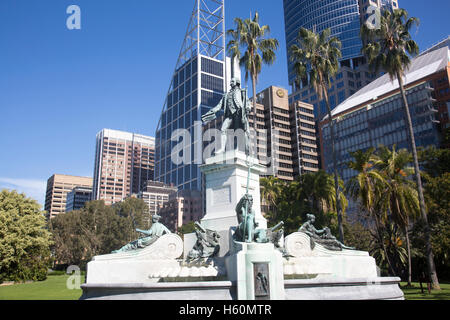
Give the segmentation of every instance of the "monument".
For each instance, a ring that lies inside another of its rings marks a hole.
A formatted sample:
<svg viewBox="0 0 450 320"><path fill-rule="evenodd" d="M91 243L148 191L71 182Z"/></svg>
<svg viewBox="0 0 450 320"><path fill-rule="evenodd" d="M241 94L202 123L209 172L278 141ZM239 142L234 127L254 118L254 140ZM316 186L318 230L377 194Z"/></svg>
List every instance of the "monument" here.
<svg viewBox="0 0 450 320"><path fill-rule="evenodd" d="M285 237L282 222L271 228L267 228L267 220L261 215L259 177L266 170L250 152L250 135L248 119L249 104L245 90L240 89L240 82L235 78L231 82L231 91L225 94L218 105L202 117L205 122L213 120L220 110L224 110L220 149L200 167L205 177L206 214L195 226L195 233L187 235L182 239L160 223L158 215L153 217L153 225L148 231L138 230L143 236L108 255L94 257L87 267L86 283L82 285L83 293L82 299L231 300L277 300L292 299L296 300L317 299L349 300L372 299L403 299L403 294L399 287L400 278L385 278L379 277L374 259L366 252L356 250L338 241L331 233L329 228L315 229L315 215L307 215L307 220L296 232ZM229 128L243 131L245 138L244 153L238 149L226 150Z"/></svg>

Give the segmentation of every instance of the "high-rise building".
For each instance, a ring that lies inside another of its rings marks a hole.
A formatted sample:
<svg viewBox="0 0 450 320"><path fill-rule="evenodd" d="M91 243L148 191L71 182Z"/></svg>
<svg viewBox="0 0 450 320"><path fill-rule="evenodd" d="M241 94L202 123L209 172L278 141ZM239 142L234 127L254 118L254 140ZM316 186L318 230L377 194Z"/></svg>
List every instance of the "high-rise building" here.
<svg viewBox="0 0 450 320"><path fill-rule="evenodd" d="M257 147L257 152L261 163L268 166L268 174L276 177L282 180L290 181L294 180L293 160L292 156L293 144L291 140L292 132L290 117L288 98L288 91L282 87L271 86L257 94L257 130L258 134ZM254 114L249 116L250 124L253 128Z"/></svg>
<svg viewBox="0 0 450 320"><path fill-rule="evenodd" d="M168 184L172 184L179 189L196 190L202 190L202 179L199 167L202 163L202 153L203 149L201 116L207 112L219 102L227 87L227 83L231 78L231 68L225 66L227 59L225 55L225 15L224 0L196 0L186 34L167 95L156 131L156 163L155 180ZM176 129L185 129L189 136L185 135L181 153L191 160L186 162L173 161L172 152L181 139L179 135L172 141L172 135L180 132Z"/></svg>
<svg viewBox="0 0 450 320"><path fill-rule="evenodd" d="M91 177L83 177L67 175L55 174L49 178L47 182L47 186L45 202L45 211L47 211L48 218L52 218L59 214L63 214L66 210L66 206L67 196L74 188L79 187L88 188L92 188L93 181Z"/></svg>
<svg viewBox="0 0 450 320"><path fill-rule="evenodd" d="M177 188L160 182L151 181L147 181L144 187L137 196L137 198L142 199L147 203L149 210L149 217L159 213L159 211L169 200L169 195L178 191Z"/></svg>
<svg viewBox="0 0 450 320"><path fill-rule="evenodd" d="M318 143L315 123L314 118L314 109L313 105L299 101L296 101L290 105L290 110L291 126L293 149L292 153L294 177L302 175L306 173L313 173L319 171L319 156L317 148Z"/></svg>
<svg viewBox="0 0 450 320"><path fill-rule="evenodd" d="M160 209L159 214L161 217L161 222L165 224L171 231L176 232L184 225L193 221L199 221L203 216L203 207L202 192L195 190L190 190L184 189L169 195L169 201L164 204L163 208Z"/></svg>
<svg viewBox="0 0 450 320"><path fill-rule="evenodd" d="M109 205L119 202L133 194L138 194L143 188L146 182L154 179L155 143L155 138L138 134L108 129L104 129L96 136L96 149L94 167L93 200L104 200L107 205Z"/></svg>
<svg viewBox="0 0 450 320"><path fill-rule="evenodd" d="M92 187L75 187L72 191L67 194L66 203L66 213L76 210L82 209L84 207L85 203L91 200L92 198Z"/></svg>
<svg viewBox="0 0 450 320"><path fill-rule="evenodd" d="M347 182L356 173L346 166L351 159L350 152L366 149L370 147L377 147L381 144L391 148L395 144L397 149L404 148L410 150L410 145L406 117L400 92L398 81L391 82L389 75L385 74L359 91L337 107L332 113L335 122L337 162L339 175ZM440 130L444 117L444 123L448 123L448 116L447 109L442 115L438 108L442 104L450 106L450 56L448 47L443 47L413 59L410 66L405 73L405 87L410 110L417 147L432 145L439 146L441 137ZM322 157L324 166L329 172L333 171L329 123L326 117L321 123L320 127L321 143L324 151Z"/></svg>
<svg viewBox="0 0 450 320"><path fill-rule="evenodd" d="M360 35L360 16L358 0L333 0L324 2L313 0L284 0L285 30L287 51L296 42L299 31L302 27L319 33L330 27L332 37L336 37L342 42L340 65L340 72L333 81L333 85L329 92L331 108L333 108L359 89L372 80L373 76L365 66L364 58L361 52L362 46ZM288 62L288 71L289 83L292 88L292 94L289 102L301 101L313 104L316 120L320 119L326 112L326 106L324 102L319 100L317 94L306 78L297 85L295 81L297 77L294 68L294 63L289 57Z"/></svg>

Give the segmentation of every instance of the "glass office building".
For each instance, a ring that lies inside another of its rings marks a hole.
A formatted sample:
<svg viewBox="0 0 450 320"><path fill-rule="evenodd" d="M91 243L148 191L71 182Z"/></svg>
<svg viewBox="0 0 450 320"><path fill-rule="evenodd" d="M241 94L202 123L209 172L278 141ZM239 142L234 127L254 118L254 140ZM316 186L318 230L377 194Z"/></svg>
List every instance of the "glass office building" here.
<svg viewBox="0 0 450 320"><path fill-rule="evenodd" d="M202 163L202 153L203 149L201 116L208 111L218 103L226 89L226 81L229 77L226 73L224 6L224 1L208 0L196 0L195 5L172 80L160 118L156 133L156 159L155 180L168 184L172 184L180 189L201 190L202 186L201 173L199 167ZM176 136L178 129L186 129L189 135ZM176 155L183 157L183 162L175 160L172 153L177 148Z"/></svg>
<svg viewBox="0 0 450 320"><path fill-rule="evenodd" d="M397 149L407 149L411 151L405 114L402 99L397 81L391 82L389 75L386 74L359 91L336 108L332 113L335 124L338 171L345 182L357 173L347 167L347 163L352 159L350 153L359 150L364 150L381 145L391 148L395 144ZM449 49L444 47L414 59L405 76L405 86L417 147L433 145L439 146L441 137L438 105L442 88L449 88ZM325 168L328 172L333 172L330 131L327 118L320 125L321 133L322 159Z"/></svg>
<svg viewBox="0 0 450 320"><path fill-rule="evenodd" d="M360 37L360 16L358 0L324 0L320 1L314 0L283 0L284 7L286 42L288 50L296 41L299 29L303 27L310 30L314 30L319 33L328 28L331 28L332 36L339 38L342 43L342 60L349 64L353 64L356 59L362 57L361 51L362 47L362 43ZM288 60L289 83L293 86L296 76L293 67L293 62Z"/></svg>

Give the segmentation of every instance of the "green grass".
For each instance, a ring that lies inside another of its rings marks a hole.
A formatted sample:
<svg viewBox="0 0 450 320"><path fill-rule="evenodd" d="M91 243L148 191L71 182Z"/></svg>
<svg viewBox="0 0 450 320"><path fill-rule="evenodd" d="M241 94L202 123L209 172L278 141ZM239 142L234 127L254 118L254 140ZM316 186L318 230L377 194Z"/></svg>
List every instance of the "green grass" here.
<svg viewBox="0 0 450 320"><path fill-rule="evenodd" d="M423 295L419 283L412 283L412 287L408 288L406 282L401 282L401 289L403 290L406 300L450 300L450 284L440 283L441 290L431 290L431 294L428 294L427 285L422 283L424 291Z"/></svg>
<svg viewBox="0 0 450 320"><path fill-rule="evenodd" d="M66 285L69 275L53 275L46 277L48 278L44 281L22 284L16 284L8 286L0 286L0 300L78 300L82 294L82 290L69 290ZM82 276L81 283L84 283L84 276Z"/></svg>

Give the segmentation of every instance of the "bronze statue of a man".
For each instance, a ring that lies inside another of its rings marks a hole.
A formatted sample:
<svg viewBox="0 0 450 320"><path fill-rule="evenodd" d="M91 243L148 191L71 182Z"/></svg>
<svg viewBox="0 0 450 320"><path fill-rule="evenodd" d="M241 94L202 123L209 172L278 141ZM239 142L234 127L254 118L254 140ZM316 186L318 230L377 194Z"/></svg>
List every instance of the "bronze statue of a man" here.
<svg viewBox="0 0 450 320"><path fill-rule="evenodd" d="M239 79L233 78L230 83L231 89L229 92L225 93L218 105L202 116L202 122L208 122L216 119L216 114L223 109L224 113L224 118L221 130L221 148L215 152L218 154L225 152L227 141L227 130L232 129L237 130L242 129L244 133L245 145L245 151L248 156L250 149L250 128L247 114L251 111L251 107L247 97L247 90L239 88L241 84Z"/></svg>

